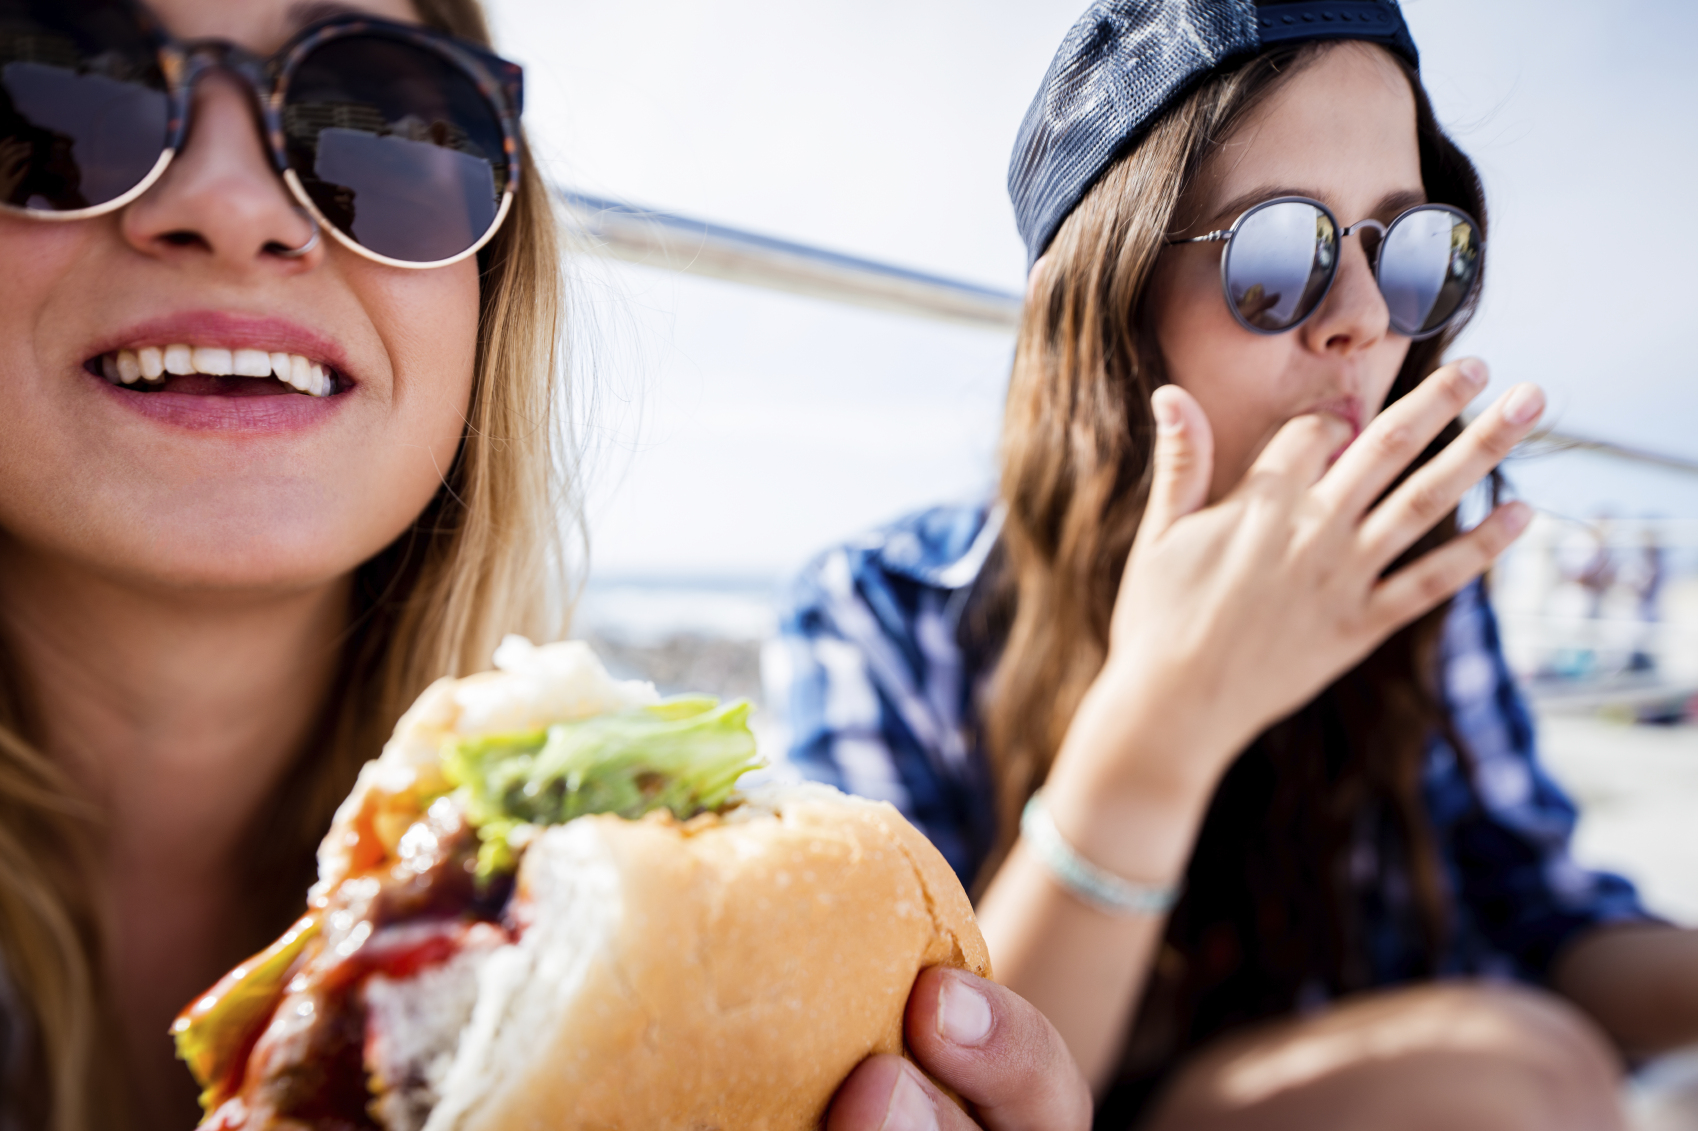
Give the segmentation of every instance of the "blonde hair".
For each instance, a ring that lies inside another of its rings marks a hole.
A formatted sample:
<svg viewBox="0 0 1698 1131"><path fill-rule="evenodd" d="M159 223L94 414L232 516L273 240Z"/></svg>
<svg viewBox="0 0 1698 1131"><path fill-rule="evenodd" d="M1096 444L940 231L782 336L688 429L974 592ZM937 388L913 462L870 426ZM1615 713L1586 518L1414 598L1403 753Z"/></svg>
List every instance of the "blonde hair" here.
<svg viewBox="0 0 1698 1131"><path fill-rule="evenodd" d="M315 732L249 840L254 911L270 930L281 929L305 895L313 850L364 760L374 755L406 706L434 678L483 668L500 636L513 630L548 640L564 632L571 598L569 559L563 533L580 530L573 472L577 451L565 419L571 409L558 375L563 371L563 296L557 231L549 195L527 154L513 209L502 230L481 255L480 319L475 378L461 450L434 499L401 538L356 571L353 605L335 692ZM41 1080L13 1114L28 1126L64 1131L121 1128L127 1121L122 1092L114 1084L100 973L101 935L91 860L100 818L38 744L42 730L32 710L27 673L0 647L0 953L15 1001L0 1000L0 1025L8 1009L21 1012L34 1026L27 1056L31 1078ZM484 44L490 40L478 0L416 0L423 23Z"/></svg>

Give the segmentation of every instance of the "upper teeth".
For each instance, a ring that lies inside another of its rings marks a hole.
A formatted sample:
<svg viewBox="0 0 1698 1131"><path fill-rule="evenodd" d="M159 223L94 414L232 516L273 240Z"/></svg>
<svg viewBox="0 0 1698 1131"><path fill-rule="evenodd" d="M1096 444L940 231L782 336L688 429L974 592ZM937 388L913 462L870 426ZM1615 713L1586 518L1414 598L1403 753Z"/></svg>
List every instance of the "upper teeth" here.
<svg viewBox="0 0 1698 1131"><path fill-rule="evenodd" d="M315 396L326 396L334 391L334 380L323 366L300 355L251 349L231 349L173 344L168 346L121 350L103 355L101 360L104 376L115 384L130 384L140 380L157 383L169 374L181 375L194 374L264 378L273 376L302 392Z"/></svg>

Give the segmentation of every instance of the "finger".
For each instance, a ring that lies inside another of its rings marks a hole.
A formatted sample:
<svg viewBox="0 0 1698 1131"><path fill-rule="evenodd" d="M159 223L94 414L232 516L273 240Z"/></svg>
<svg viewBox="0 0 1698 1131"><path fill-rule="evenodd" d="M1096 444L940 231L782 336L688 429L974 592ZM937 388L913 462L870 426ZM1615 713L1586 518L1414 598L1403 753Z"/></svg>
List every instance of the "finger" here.
<svg viewBox="0 0 1698 1131"><path fill-rule="evenodd" d="M1324 477L1317 491L1340 511L1358 517L1375 501L1485 386L1490 373L1485 364L1477 359L1467 359L1437 370L1406 395L1382 411L1340 457Z"/></svg>
<svg viewBox="0 0 1698 1131"><path fill-rule="evenodd" d="M1484 522L1465 534L1428 553L1377 584L1369 599L1369 616L1382 634L1394 631L1430 611L1477 577L1526 529L1533 511L1526 503L1513 502L1498 508Z"/></svg>
<svg viewBox="0 0 1698 1131"><path fill-rule="evenodd" d="M1213 471L1212 430L1200 405L1189 393L1175 385L1165 385L1154 391L1151 401L1157 427L1153 461L1154 470L1150 495L1140 532L1158 536L1180 518L1195 511L1206 503Z"/></svg>
<svg viewBox="0 0 1698 1131"><path fill-rule="evenodd" d="M1255 460L1238 489L1247 490L1271 487L1279 493L1293 493L1310 488L1321 478L1332 455L1351 439L1351 427L1345 421L1329 413L1311 413L1289 419L1278 431Z"/></svg>
<svg viewBox="0 0 1698 1131"><path fill-rule="evenodd" d="M1037 1008L1009 990L962 971L933 968L920 974L910 995L905 1028L911 1053L921 1067L972 1105L982 1126L990 1131L1083 1131L1090 1126L1092 1108L1089 1087L1060 1035Z"/></svg>
<svg viewBox="0 0 1698 1131"><path fill-rule="evenodd" d="M1456 506L1464 493L1491 472L1534 427L1544 407L1544 396L1537 386L1525 384L1514 387L1476 419L1458 438L1416 472L1369 514L1359 531L1358 544L1371 565L1382 569L1435 525Z"/></svg>
<svg viewBox="0 0 1698 1131"><path fill-rule="evenodd" d="M902 1056L886 1055L871 1057L858 1066L835 1095L827 1118L826 1131L979 1131L979 1126Z"/></svg>

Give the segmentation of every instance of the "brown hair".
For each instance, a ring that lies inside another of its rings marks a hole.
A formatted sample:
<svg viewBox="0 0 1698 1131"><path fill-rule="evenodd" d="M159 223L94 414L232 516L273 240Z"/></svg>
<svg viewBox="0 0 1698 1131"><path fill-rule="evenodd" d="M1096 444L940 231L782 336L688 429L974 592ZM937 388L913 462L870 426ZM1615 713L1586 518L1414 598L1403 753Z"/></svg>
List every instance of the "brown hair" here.
<svg viewBox="0 0 1698 1131"><path fill-rule="evenodd" d="M298 910L313 873L313 851L364 760L375 755L404 708L432 679L483 668L501 635L514 630L549 639L564 630L569 591L561 530L572 529L578 502L569 476L576 454L560 416L562 287L556 226L548 194L527 155L511 215L480 257L480 322L474 385L461 449L433 500L399 539L357 571L334 697L249 841L256 941L280 931ZM33 1077L45 1084L13 1099L24 1125L59 1131L121 1128L128 1122L105 1023L100 971L102 942L92 862L100 818L40 747L43 730L32 713L28 676L0 644L0 971L9 971L13 1003L0 998L0 1026L14 1007L33 1023L28 1056ZM415 0L424 24L487 45L489 32L477 0Z"/></svg>
<svg viewBox="0 0 1698 1131"><path fill-rule="evenodd" d="M1001 495L1006 511L1002 556L985 603L1012 609L1012 625L986 697L986 733L998 801L1002 853L1012 841L1019 808L1043 779L1081 698L1104 662L1113 600L1147 497L1154 429L1149 396L1167 378L1144 312L1154 267L1188 190L1211 153L1281 84L1330 47L1314 44L1276 49L1207 79L1177 103L1091 189L1061 226L1031 287L1016 348L1003 437ZM1342 872L1344 850L1364 814L1384 811L1412 875L1429 943L1436 944L1443 929L1444 901L1418 787L1426 736L1446 724L1432 676L1442 608L1402 631L1304 708L1259 738L1225 775L1191 860L1186 896L1169 923L1167 960L1159 966L1151 993L1167 1007L1140 1010L1139 1032L1164 1027L1166 1049L1187 1045L1241 1013L1260 1016L1289 1009L1304 980L1313 976L1340 989L1360 982L1359 959ZM1405 68L1415 95L1422 174L1428 196L1485 220L1482 187L1469 161L1440 130L1417 75ZM1441 336L1413 345L1389 395L1396 400L1436 368L1461 322ZM1428 536L1412 555L1454 535L1453 517ZM1253 985L1276 985L1275 1000L1243 1000ZM1457 434L1454 421L1416 466Z"/></svg>

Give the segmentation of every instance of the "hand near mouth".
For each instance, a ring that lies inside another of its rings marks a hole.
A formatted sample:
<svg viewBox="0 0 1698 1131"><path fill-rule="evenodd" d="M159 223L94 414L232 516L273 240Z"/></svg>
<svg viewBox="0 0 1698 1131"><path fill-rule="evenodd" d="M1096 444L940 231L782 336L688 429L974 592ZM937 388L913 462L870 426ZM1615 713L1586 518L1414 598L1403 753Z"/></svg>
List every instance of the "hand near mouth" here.
<svg viewBox="0 0 1698 1131"><path fill-rule="evenodd" d="M1536 425L1544 395L1531 384L1514 387L1434 457L1399 483L1400 475L1487 384L1484 364L1467 361L1439 370L1367 424L1354 444L1349 420L1333 411L1315 410L1288 421L1233 490L1215 504L1206 502L1213 469L1212 432L1198 402L1176 385L1156 390L1154 409L1159 425L1149 502L1134 542L1112 616L1107 659L1067 733L1045 791L1071 814L1106 811L1104 796L1131 813L1153 780L1185 797L1206 799L1233 757L1261 731L1312 697L1401 628L1433 609L1479 575L1525 527L1532 514L1524 503L1507 503L1473 529L1393 568ZM1123 837L1088 837L1080 851L1109 870L1136 875L1140 861L1121 862Z"/></svg>

